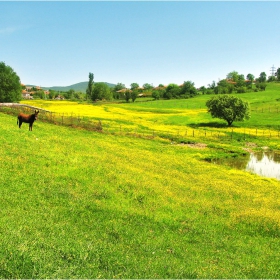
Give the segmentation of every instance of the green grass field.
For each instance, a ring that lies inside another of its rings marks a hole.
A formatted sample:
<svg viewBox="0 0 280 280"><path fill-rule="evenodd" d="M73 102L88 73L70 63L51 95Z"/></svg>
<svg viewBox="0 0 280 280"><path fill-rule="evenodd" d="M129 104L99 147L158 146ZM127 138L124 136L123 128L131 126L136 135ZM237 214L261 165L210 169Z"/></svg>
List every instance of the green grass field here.
<svg viewBox="0 0 280 280"><path fill-rule="evenodd" d="M280 278L279 266L280 182L274 179L265 178L242 171L206 162L205 159L217 154L240 152L246 145L246 140L221 143L209 139L206 147L171 144L158 138L149 140L120 134L114 135L77 129L35 121L32 133L25 124L18 130L15 117L0 113L1 146L0 177L0 239L0 278ZM81 105L57 103L42 103L41 107L48 106L62 112L67 109L78 114L79 110L94 118L100 117L120 123L141 123L152 129L160 129L164 126L172 129L187 125L199 126L203 123L222 123L222 121L211 119L206 112L205 101L210 96L201 96L193 99L151 102L128 104ZM265 117L269 112L253 111L251 121L235 124L235 129L255 129L254 117L264 130L273 129L279 120L278 115L273 122ZM271 98L251 92L255 99L250 107L259 109L272 107L279 95L277 83L264 94L271 93ZM279 138L255 138L258 146L278 147ZM181 126L185 113L190 118ZM240 97L250 98L248 93ZM31 101L38 105L40 101Z"/></svg>
<svg viewBox="0 0 280 280"><path fill-rule="evenodd" d="M187 99L163 100L144 102L140 98L134 103L98 103L87 105L75 102L63 101L27 100L20 102L40 107L58 113L63 113L89 117L119 124L123 122L134 125L145 125L148 127L156 129L156 123L161 124L168 125L172 124L182 128L188 125L194 125L202 127L211 127L216 124L226 125L225 121L211 118L210 114L207 113L206 102L212 95L201 95L194 98ZM280 113L280 83L268 84L266 91L262 92L252 92L244 94L235 94L239 97L249 102L252 110L250 120L245 122L234 122L233 127L261 127L265 128L269 127L280 130L280 121L278 117Z"/></svg>

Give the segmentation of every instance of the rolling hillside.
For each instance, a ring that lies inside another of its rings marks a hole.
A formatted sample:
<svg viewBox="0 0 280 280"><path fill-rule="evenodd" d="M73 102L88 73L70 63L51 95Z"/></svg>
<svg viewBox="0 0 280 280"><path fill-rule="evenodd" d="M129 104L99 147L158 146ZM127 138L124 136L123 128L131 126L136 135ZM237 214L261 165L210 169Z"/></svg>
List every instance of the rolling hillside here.
<svg viewBox="0 0 280 280"><path fill-rule="evenodd" d="M52 123L48 122L41 111L31 133L25 123L20 130L16 125L16 115L0 114L0 140L1 144L0 179L0 201L1 205L0 226L0 279L66 278L151 279L201 279L205 278L222 279L279 279L280 215L280 181L215 163L213 159L230 157L235 160L251 150L273 149L279 152L279 113L280 84L269 84L265 92L252 92L240 95L244 99L250 101L252 116L249 121L234 124L229 130L223 122L211 118L204 107L209 95L201 95L195 98L128 103L79 103L71 101L39 100L29 100L25 102L52 111ZM102 133L81 128L72 121L78 116L79 124L86 119L90 122L102 121ZM170 138L161 138L160 131L166 131ZM67 127L67 114L72 123ZM174 142L179 135L183 142ZM153 137L146 137L148 129ZM203 131L198 135L196 129Z"/></svg>
<svg viewBox="0 0 280 280"><path fill-rule="evenodd" d="M82 82L67 86L58 86L46 87L42 86L41 88L45 90L50 90L61 91L65 92L71 89L72 89L78 92L78 91L83 92L84 92L85 94L88 83L88 81L84 81L86 82ZM114 84L113 84L105 82L109 87L113 87L116 85ZM34 85L25 85L31 87L36 86Z"/></svg>

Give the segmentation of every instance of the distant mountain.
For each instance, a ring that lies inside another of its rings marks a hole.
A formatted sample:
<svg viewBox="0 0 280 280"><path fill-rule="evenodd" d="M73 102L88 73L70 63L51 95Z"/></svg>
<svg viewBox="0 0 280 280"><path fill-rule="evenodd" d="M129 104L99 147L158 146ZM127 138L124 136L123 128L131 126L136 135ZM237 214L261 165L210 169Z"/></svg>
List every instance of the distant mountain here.
<svg viewBox="0 0 280 280"><path fill-rule="evenodd" d="M71 89L75 90L77 92L84 92L85 94L88 85L88 81L84 82L77 83L69 86L58 86L46 87L42 86L41 88L45 90L52 90L65 92ZM113 84L105 82L109 87L113 87L116 85L114 84ZM35 86L33 85L27 85L25 86L31 87Z"/></svg>

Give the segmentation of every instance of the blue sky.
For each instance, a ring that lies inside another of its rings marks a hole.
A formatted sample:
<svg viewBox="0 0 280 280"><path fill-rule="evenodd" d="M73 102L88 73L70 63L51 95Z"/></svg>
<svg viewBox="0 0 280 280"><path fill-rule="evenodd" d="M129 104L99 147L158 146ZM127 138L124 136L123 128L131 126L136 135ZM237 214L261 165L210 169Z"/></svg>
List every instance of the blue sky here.
<svg viewBox="0 0 280 280"><path fill-rule="evenodd" d="M224 78L231 70L246 75L250 72L257 77L264 71L269 77L272 66L280 67L279 49L280 45L280 2L257 1L241 2L232 1L202 2L135 1L129 2L125 1L97 2L93 1L79 2L55 2L25 1L15 2L0 2L0 60L11 66L19 76L22 83L43 86L65 86L88 80L89 71L93 73L95 82L123 83L128 87L135 82L141 85L148 83L155 85L173 83L180 84L189 80L199 87Z"/></svg>

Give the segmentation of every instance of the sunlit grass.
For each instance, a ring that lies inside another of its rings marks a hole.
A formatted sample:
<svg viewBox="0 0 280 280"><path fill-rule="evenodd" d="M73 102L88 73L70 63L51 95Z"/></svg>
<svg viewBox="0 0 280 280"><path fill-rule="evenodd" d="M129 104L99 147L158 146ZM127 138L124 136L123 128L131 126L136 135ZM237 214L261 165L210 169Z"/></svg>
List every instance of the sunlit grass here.
<svg viewBox="0 0 280 280"><path fill-rule="evenodd" d="M163 100L146 102L128 103L106 103L82 104L70 101L44 101L40 100L22 101L22 102L41 107L54 112L57 118L57 123L62 123L63 116L70 116L102 122L103 131L116 134L127 133L141 137L159 137L170 141L189 142L201 142L224 149L226 151L232 150L233 146L239 150L244 147L247 141L256 143L256 147L269 146L274 149L279 149L279 131L280 119L276 118L275 112L270 112L258 107L252 106L252 116L249 121L241 122L235 122L233 127L227 127L225 121L217 119L212 119L205 106L206 100L211 97L205 95L194 98L185 100ZM261 102L270 102L272 98L276 102L279 94L275 87L278 88L278 84L275 84L270 91L244 94L241 98L248 99L252 96L253 105L258 99ZM268 99L267 95L271 95Z"/></svg>
<svg viewBox="0 0 280 280"><path fill-rule="evenodd" d="M277 110L280 96L278 84L270 84L265 92L237 95L249 101L252 109L251 120L227 127L222 120L212 119L204 105L210 96L200 96L192 99L113 104L80 104L76 102L31 100L23 102L61 114L85 117L95 120L101 120L104 131L134 131L138 133L136 138L120 133L113 135L66 128L36 121L32 133L16 127L14 118L0 114L2 152L0 185L2 212L0 231L2 242L0 253L0 263L3 268L0 272L1 278L161 278L279 278L279 198L280 190L278 181L259 177L246 172L208 163L204 159L232 156L244 153L251 141L258 149L265 146L279 150L279 120ZM206 148L198 149L170 142L173 138L184 143L208 143ZM140 136L148 131L154 135L153 140L143 140Z"/></svg>
<svg viewBox="0 0 280 280"><path fill-rule="evenodd" d="M219 126L226 125L225 121L217 119L212 119L209 113L207 113L206 102L210 97L209 95L202 95L189 99L163 100L144 102L128 103L107 103L83 104L77 102L61 101L27 100L20 102L43 108L61 114L71 114L75 116L83 116L101 120L105 122L107 126L125 125L132 128L144 127L150 130L163 130L162 125L166 127L169 131L173 131L187 127L202 127L209 130L215 130L215 125L219 123ZM250 120L243 122L234 122L234 127L258 128L265 129L279 130L280 126L280 118L276 117L280 114L280 84L275 83L273 84L268 84L267 88L265 92L252 92L244 94L238 96L249 102L252 110Z"/></svg>
<svg viewBox="0 0 280 280"><path fill-rule="evenodd" d="M273 179L266 179L244 172L208 163L202 160L213 153L211 148L198 149L151 140L146 140L121 135L117 136L58 126L36 121L30 133L25 125L18 130L15 117L0 114L1 143L0 210L0 278L279 278L280 183ZM117 110L123 113L123 108Z"/></svg>

